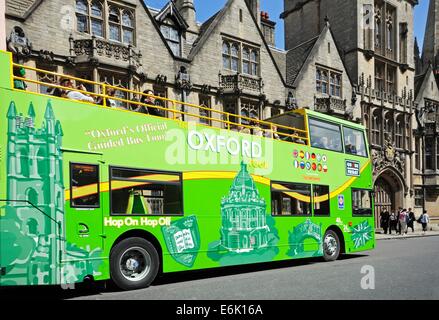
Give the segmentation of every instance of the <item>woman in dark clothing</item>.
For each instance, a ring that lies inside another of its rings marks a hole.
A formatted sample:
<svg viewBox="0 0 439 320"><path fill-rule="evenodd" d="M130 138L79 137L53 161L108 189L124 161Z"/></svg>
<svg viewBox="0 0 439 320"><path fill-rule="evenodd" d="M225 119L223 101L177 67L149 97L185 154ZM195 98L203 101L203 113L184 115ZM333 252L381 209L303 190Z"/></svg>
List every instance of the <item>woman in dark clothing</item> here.
<svg viewBox="0 0 439 320"><path fill-rule="evenodd" d="M412 232L414 232L414 221L416 220L414 212L412 212L411 208L408 209L409 213L407 223L407 231L409 227L410 228L412 229Z"/></svg>
<svg viewBox="0 0 439 320"><path fill-rule="evenodd" d="M390 213L386 210L385 210L380 213L380 224L384 231L384 234L388 234L387 233L389 227ZM391 233L391 230L390 231Z"/></svg>
<svg viewBox="0 0 439 320"><path fill-rule="evenodd" d="M152 90L145 90L143 93L147 95L142 95L140 102L148 105L147 110L150 115L159 116L163 118L164 114L163 110L159 109L160 108L152 107L158 105L156 100L154 96L153 97L154 93Z"/></svg>

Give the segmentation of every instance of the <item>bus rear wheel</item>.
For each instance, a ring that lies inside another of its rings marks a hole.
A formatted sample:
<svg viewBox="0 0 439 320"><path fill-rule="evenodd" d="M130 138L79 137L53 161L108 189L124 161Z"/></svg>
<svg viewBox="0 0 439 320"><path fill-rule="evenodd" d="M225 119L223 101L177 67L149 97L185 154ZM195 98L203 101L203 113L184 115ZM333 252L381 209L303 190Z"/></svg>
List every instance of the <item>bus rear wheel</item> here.
<svg viewBox="0 0 439 320"><path fill-rule="evenodd" d="M111 278L116 285L118 287L123 290L133 290L148 287L156 277L159 269L159 259L157 251L153 245L148 241L142 238L135 237L125 239L118 243L112 250L110 256L110 268Z"/></svg>
<svg viewBox="0 0 439 320"><path fill-rule="evenodd" d="M324 237L323 244L323 259L326 261L333 261L337 260L340 254L340 241L338 236L336 232L332 230L327 230Z"/></svg>

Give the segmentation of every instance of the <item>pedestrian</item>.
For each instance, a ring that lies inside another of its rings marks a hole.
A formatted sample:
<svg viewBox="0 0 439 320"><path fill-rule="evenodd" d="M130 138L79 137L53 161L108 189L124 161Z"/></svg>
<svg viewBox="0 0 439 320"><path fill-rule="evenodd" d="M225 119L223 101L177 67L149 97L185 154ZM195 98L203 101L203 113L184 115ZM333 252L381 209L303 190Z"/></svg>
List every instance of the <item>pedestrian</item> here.
<svg viewBox="0 0 439 320"><path fill-rule="evenodd" d="M380 213L380 224L384 231L384 234L387 234L389 228L389 224L390 214L388 210L387 209L383 209L385 210ZM392 231L390 230L389 230L390 232Z"/></svg>
<svg viewBox="0 0 439 320"><path fill-rule="evenodd" d="M425 234L427 230L428 225L430 218L429 220L429 215L427 214L427 210L424 210L423 213L419 219L419 221L422 225L423 236Z"/></svg>
<svg viewBox="0 0 439 320"><path fill-rule="evenodd" d="M400 219L400 215L402 211L402 207L399 207L399 208L396 215L396 233L397 233L401 234Z"/></svg>
<svg viewBox="0 0 439 320"><path fill-rule="evenodd" d="M414 233L414 223L416 219L415 215L411 208L409 208L408 211L407 229L407 231L409 227L410 228L412 229L412 233Z"/></svg>
<svg viewBox="0 0 439 320"><path fill-rule="evenodd" d="M396 216L394 212L391 212L389 219L389 234L393 234L392 233L393 228L395 231L396 234L397 232L396 226L397 224Z"/></svg>
<svg viewBox="0 0 439 320"><path fill-rule="evenodd" d="M408 210L404 209L400 212L399 217L399 234L403 235L407 233L407 218L408 216L407 211Z"/></svg>

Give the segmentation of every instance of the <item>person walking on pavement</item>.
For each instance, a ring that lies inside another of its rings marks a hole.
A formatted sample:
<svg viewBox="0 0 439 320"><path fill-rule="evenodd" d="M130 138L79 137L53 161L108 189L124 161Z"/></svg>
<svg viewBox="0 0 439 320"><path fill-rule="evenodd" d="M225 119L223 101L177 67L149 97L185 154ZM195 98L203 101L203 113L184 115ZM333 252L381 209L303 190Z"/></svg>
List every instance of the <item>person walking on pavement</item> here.
<svg viewBox="0 0 439 320"><path fill-rule="evenodd" d="M389 234L393 234L392 233L393 228L395 231L396 234L397 232L396 225L397 221L396 220L396 216L394 212L391 212L389 219Z"/></svg>
<svg viewBox="0 0 439 320"><path fill-rule="evenodd" d="M400 219L400 215L402 211L402 209L400 206L399 208L396 215L396 233L399 234L397 233L401 234Z"/></svg>
<svg viewBox="0 0 439 320"><path fill-rule="evenodd" d="M399 232L401 235L405 235L407 232L407 221L408 215L406 209L404 209L400 212L399 217Z"/></svg>
<svg viewBox="0 0 439 320"><path fill-rule="evenodd" d="M413 233L414 233L414 225L415 219L416 221L415 215L411 208L409 208L408 211L407 229L411 228Z"/></svg>
<svg viewBox="0 0 439 320"><path fill-rule="evenodd" d="M386 235L389 228L389 223L390 215L387 209L383 209L385 210L380 213L380 224L384 231L384 235L385 233ZM390 232L391 234L391 230L389 230Z"/></svg>
<svg viewBox="0 0 439 320"><path fill-rule="evenodd" d="M422 225L423 232L423 236L426 233L429 221L429 215L428 215L426 210L425 209L419 220Z"/></svg>

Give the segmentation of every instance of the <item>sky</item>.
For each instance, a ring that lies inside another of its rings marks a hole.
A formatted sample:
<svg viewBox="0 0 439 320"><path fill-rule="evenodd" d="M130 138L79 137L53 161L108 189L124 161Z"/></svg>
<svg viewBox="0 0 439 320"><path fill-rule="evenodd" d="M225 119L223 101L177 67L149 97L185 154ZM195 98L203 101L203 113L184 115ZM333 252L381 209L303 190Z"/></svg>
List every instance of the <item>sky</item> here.
<svg viewBox="0 0 439 320"><path fill-rule="evenodd" d="M284 28L283 21L279 17L283 10L283 0L261 0L261 10L269 13L271 20L277 22L276 29L276 47L283 49L284 47ZM194 0L196 9L197 21L201 22L205 21L223 7L227 0ZM427 17L429 0L419 0L419 5L415 7L415 37L417 37L419 45L422 51L422 45L424 37L426 21ZM162 8L169 0L145 0L148 6L156 8Z"/></svg>

